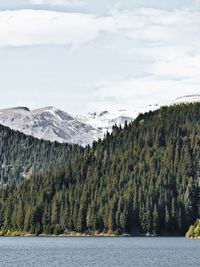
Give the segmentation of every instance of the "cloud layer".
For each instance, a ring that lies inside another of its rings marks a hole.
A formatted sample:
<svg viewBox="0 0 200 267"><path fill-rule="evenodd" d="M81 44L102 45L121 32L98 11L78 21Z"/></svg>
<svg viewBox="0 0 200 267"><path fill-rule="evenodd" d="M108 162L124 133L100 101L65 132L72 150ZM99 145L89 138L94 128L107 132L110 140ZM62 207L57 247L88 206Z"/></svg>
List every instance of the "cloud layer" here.
<svg viewBox="0 0 200 267"><path fill-rule="evenodd" d="M61 6L81 6L85 4L81 1L77 0L29 0L30 4L39 5L44 5Z"/></svg>
<svg viewBox="0 0 200 267"><path fill-rule="evenodd" d="M0 46L5 46L43 45L54 44L63 45L72 43L76 45L87 42L94 39L100 34L119 34L138 42L145 42L146 46L151 44L164 45L187 45L192 44L193 47L199 40L200 12L192 12L187 10L175 11L168 11L152 9L137 9L130 11L114 11L108 16L99 16L81 13L69 13L49 11L31 10L0 11ZM39 3L44 0L34 0Z"/></svg>
<svg viewBox="0 0 200 267"><path fill-rule="evenodd" d="M83 44L95 38L99 30L107 26L100 25L103 23L97 19L92 15L87 15L76 13L66 13L50 11L21 10L19 11L6 11L0 12L0 46L19 46L42 45L69 45L67 44L78 45Z"/></svg>
<svg viewBox="0 0 200 267"><path fill-rule="evenodd" d="M102 50L103 64L100 60L95 62L96 72L100 72L96 65L104 64L108 74L105 78L94 81L92 75L88 75L92 81L87 80L87 84L91 83L94 102L88 107L94 109L98 106L102 108L118 106L120 108L127 107L131 108L134 105L139 105L160 102L164 103L166 99L173 99L181 95L197 93L200 92L199 86L200 82L200 12L192 10L186 9L168 11L159 9L143 8L130 10L118 10L117 8L112 10L106 15L98 16L93 14L79 13L71 13L42 10L27 10L5 11L0 11L0 47L43 46L64 46L72 48L72 51L76 51L76 60L83 62L83 57L86 62L84 71L88 73L93 71L87 63L91 58L97 56ZM80 3L78 1L69 1L31 0L37 4L72 4ZM126 71L123 71L124 62L130 62L126 66ZM94 49L93 56L89 48L93 45ZM84 80L80 82L80 93ZM72 62L74 64L73 58L69 58ZM76 74L80 78L80 72ZM77 55L82 55L79 59ZM127 71L127 76L123 74Z"/></svg>
<svg viewBox="0 0 200 267"><path fill-rule="evenodd" d="M200 94L199 86L200 82L200 78L196 78L185 80L180 81L172 80L157 80L155 76L147 78L137 79L138 78L117 82L109 83L105 85L100 87L95 93L97 101L91 104L91 109L93 110L97 109L94 107L101 107L101 110L109 108L114 110L126 108L126 109L134 111L136 107L143 107L150 104L160 104L165 105L170 103L178 97L193 94Z"/></svg>

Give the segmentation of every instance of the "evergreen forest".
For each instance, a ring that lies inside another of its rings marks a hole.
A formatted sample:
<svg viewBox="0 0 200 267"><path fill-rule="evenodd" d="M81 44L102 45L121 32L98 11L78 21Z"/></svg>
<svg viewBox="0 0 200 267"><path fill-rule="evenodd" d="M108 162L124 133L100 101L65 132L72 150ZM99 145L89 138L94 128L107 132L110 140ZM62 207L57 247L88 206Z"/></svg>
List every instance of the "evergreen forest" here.
<svg viewBox="0 0 200 267"><path fill-rule="evenodd" d="M139 115L136 120L122 128L115 125L111 134L107 133L104 139L100 140L85 148L75 145L53 143L33 138L0 126L0 167L1 175L0 208L0 228L2 233L14 231L36 234L61 234L71 232L75 232L92 234L97 233L122 234L126 233L135 234L184 235L188 229L200 216L200 103L195 103L163 107L156 111Z"/></svg>

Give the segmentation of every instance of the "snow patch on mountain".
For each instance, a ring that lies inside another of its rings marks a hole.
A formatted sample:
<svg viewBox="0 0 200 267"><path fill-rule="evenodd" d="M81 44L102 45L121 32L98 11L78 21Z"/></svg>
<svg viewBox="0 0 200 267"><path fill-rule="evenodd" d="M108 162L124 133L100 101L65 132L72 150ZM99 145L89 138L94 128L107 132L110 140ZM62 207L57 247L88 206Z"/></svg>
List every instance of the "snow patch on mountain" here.
<svg viewBox="0 0 200 267"><path fill-rule="evenodd" d="M103 111L99 113L93 112L86 115L77 115L76 118L80 121L89 125L98 130L99 129L104 135L107 131L111 133L113 125L118 125L124 126L125 122L129 123L135 119L140 113L144 113L146 112L155 110L159 108L159 105L148 105L150 106L140 107L135 109L131 111L124 110L120 110L111 112L107 111Z"/></svg>
<svg viewBox="0 0 200 267"><path fill-rule="evenodd" d="M91 126L77 120L76 118L69 114L53 107L47 107L30 111L28 108L15 107L15 108L0 110L0 123L11 128L12 129L20 131L28 135L31 135L40 139L42 139L61 142L76 143L84 146L101 137L98 131Z"/></svg>
<svg viewBox="0 0 200 267"><path fill-rule="evenodd" d="M95 112L92 112L85 115L78 115L74 116L54 107L50 106L38 109L32 110L26 107L17 107L0 110L0 124L10 127L12 129L20 131L28 135L31 135L40 139L62 142L75 143L84 146L92 144L93 141L103 137L107 132L111 132L113 125L124 126L125 122L129 123L135 119L139 114L155 110L160 108L160 105L156 104L135 108L130 111L125 110L111 111L106 110L99 113ZM194 102L200 102L200 94L189 95L178 98L168 104L170 105Z"/></svg>
<svg viewBox="0 0 200 267"><path fill-rule="evenodd" d="M173 101L172 100L171 104L175 104L188 103L196 102L200 102L200 94L195 94L193 95L188 95L177 98Z"/></svg>

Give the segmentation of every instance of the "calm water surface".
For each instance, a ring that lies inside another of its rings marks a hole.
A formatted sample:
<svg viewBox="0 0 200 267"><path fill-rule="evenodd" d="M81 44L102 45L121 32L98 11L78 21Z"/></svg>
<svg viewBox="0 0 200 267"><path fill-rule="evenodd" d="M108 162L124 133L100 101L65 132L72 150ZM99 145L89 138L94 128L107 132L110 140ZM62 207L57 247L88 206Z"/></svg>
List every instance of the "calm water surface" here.
<svg viewBox="0 0 200 267"><path fill-rule="evenodd" d="M23 238L0 237L0 266L4 267L11 266L33 266L40 267L63 266L76 267L86 266L90 267L103 266L131 266L142 267L146 266L159 267L173 266L186 267L196 267L200 266L200 240L191 240L183 238L102 238L88 237L62 238L43 238L29 237Z"/></svg>

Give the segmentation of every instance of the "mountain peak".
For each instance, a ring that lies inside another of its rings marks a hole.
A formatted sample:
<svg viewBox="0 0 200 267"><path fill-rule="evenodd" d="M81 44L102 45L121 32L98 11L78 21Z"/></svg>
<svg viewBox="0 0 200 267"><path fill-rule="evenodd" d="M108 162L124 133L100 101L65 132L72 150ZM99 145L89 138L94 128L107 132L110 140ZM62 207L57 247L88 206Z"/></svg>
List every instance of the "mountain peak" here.
<svg viewBox="0 0 200 267"><path fill-rule="evenodd" d="M190 94L192 95L187 95L176 98L172 103L173 104L187 103L194 102L200 102L200 94Z"/></svg>
<svg viewBox="0 0 200 267"><path fill-rule="evenodd" d="M76 115L78 116L71 115L53 106L48 106L30 111L29 108L21 106L0 110L0 123L11 128L32 136L52 141L74 143L82 145L87 145L100 138L103 138L106 131L111 132L114 124L124 126L125 122L132 122L139 114L159 109L160 105L156 104L154 105L150 105L135 107L133 107L133 110L119 109L114 111L112 110L105 110L101 112L92 112L85 115ZM174 105L184 103L200 102L200 94L192 94L190 95L182 96L169 103L169 105Z"/></svg>
<svg viewBox="0 0 200 267"><path fill-rule="evenodd" d="M30 112L30 109L27 107L22 106L18 106L16 107L1 109L0 111L4 111L2 112L7 111L26 111Z"/></svg>
<svg viewBox="0 0 200 267"><path fill-rule="evenodd" d="M52 111L57 111L58 109L52 106L45 106L47 107L38 108L33 110L33 112L39 112Z"/></svg>

